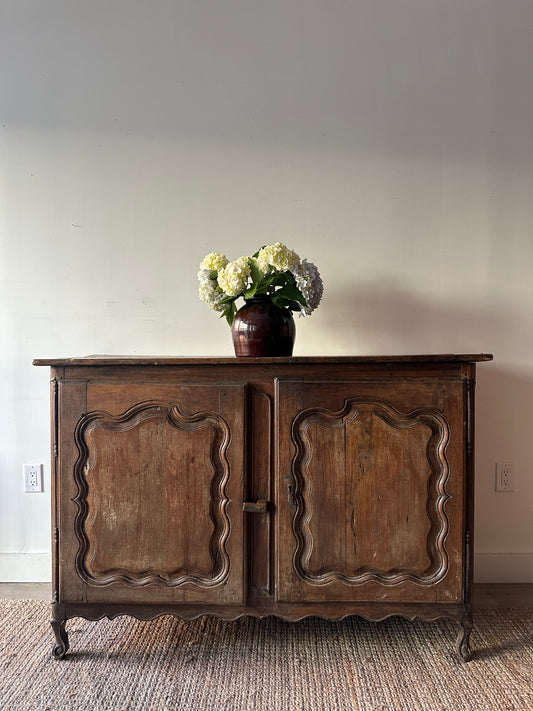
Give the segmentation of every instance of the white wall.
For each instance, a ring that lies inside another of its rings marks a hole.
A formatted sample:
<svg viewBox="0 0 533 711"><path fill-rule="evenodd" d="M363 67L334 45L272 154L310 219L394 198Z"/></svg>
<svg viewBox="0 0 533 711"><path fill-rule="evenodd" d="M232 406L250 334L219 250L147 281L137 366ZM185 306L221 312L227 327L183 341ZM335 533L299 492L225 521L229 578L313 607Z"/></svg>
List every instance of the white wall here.
<svg viewBox="0 0 533 711"><path fill-rule="evenodd" d="M197 299L196 270L205 252L222 250L234 259L278 238L319 265L327 288L322 307L309 319L297 322L297 355L494 352L495 362L478 367L476 555L478 581L533 581L533 483L532 470L533 332L532 309L533 225L533 2L525 0L379 0L375 1L307 0L145 0L0 0L0 580L49 579L49 438L48 371L31 367L32 358L106 353L159 354L232 354L229 329ZM45 462L46 493L22 494L22 463ZM499 460L514 462L517 493L494 494L494 465Z"/></svg>

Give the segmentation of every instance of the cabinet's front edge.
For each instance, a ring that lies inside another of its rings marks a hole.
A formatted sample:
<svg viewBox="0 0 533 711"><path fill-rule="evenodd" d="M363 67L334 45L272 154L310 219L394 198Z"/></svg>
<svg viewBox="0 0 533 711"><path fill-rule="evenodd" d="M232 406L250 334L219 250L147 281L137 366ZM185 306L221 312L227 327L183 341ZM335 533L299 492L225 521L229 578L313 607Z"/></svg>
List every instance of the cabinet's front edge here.
<svg viewBox="0 0 533 711"><path fill-rule="evenodd" d="M59 504L58 497L59 493L58 474L58 425L59 417L58 406L59 394L58 373L56 368L51 368L50 396L51 416L51 518L52 566L52 599L56 604L59 600Z"/></svg>
<svg viewBox="0 0 533 711"><path fill-rule="evenodd" d="M476 368L475 364L470 364L469 373L465 381L465 471L466 475L465 488L465 508L464 557L465 564L464 579L464 600L466 608L465 613L467 617L471 617L473 577L474 545L474 487L475 465L475 444L474 440L475 422L475 376Z"/></svg>
<svg viewBox="0 0 533 711"><path fill-rule="evenodd" d="M52 579L52 601L58 604L60 597L60 513L61 509L60 498L60 387L65 375L65 369L61 366L51 366L50 371L50 430L51 484L51 537Z"/></svg>

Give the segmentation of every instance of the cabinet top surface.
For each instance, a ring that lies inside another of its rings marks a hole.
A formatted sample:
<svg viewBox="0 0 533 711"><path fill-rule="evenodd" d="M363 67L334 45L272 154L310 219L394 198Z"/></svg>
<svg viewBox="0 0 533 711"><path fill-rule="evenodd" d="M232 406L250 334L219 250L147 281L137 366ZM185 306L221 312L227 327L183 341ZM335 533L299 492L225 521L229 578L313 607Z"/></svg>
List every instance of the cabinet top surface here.
<svg viewBox="0 0 533 711"><path fill-rule="evenodd" d="M212 356L199 357L187 356L135 356L113 355L92 355L84 357L40 359L35 359L32 365L41 366L136 366L183 366L220 365L259 364L264 366L294 363L299 364L368 364L379 363L383 364L402 363L473 363L493 360L492 354L483 354L443 354L386 356L382 355L366 356L313 356L276 358L266 357L247 357L241 358L224 356L220 357Z"/></svg>

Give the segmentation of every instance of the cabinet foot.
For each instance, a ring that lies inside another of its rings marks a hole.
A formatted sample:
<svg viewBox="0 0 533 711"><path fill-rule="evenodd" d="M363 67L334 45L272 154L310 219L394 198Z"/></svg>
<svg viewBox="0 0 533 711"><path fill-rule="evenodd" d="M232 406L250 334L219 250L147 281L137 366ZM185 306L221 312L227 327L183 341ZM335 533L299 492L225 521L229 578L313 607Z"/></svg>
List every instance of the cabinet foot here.
<svg viewBox="0 0 533 711"><path fill-rule="evenodd" d="M52 649L52 655L55 659L60 660L64 658L69 648L68 635L65 628L66 623L66 619L58 619L55 617L51 621L51 625L55 635L56 641Z"/></svg>
<svg viewBox="0 0 533 711"><path fill-rule="evenodd" d="M472 657L470 645L470 637L473 625L472 616L463 618L461 622L456 641L456 645L457 653L461 656L464 661L469 661Z"/></svg>

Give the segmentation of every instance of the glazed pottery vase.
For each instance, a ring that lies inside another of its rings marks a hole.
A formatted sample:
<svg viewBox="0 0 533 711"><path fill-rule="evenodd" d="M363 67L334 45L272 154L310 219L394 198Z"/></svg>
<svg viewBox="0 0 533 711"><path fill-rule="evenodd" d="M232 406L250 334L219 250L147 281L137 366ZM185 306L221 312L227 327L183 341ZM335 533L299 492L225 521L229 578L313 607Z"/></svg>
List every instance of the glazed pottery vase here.
<svg viewBox="0 0 533 711"><path fill-rule="evenodd" d="M236 313L232 327L232 335L235 353L237 357L255 356L276 357L291 356L293 351L295 336L295 325L291 310L275 306L268 295L260 295L248 299L243 307Z"/></svg>

